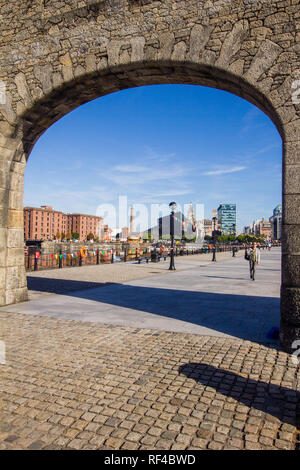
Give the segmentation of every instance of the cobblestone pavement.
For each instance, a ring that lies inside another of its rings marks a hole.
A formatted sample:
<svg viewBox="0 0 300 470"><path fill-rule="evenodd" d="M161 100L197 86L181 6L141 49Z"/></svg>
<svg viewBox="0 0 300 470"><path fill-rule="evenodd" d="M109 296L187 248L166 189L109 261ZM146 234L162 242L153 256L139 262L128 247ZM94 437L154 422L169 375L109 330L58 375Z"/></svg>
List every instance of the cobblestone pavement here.
<svg viewBox="0 0 300 470"><path fill-rule="evenodd" d="M178 449L295 449L300 438L296 414L299 404L300 382L299 366L293 364L292 357L275 347L239 340L88 323L0 312L0 339L6 342L6 365L0 365L0 449L157 449L161 450Z"/></svg>

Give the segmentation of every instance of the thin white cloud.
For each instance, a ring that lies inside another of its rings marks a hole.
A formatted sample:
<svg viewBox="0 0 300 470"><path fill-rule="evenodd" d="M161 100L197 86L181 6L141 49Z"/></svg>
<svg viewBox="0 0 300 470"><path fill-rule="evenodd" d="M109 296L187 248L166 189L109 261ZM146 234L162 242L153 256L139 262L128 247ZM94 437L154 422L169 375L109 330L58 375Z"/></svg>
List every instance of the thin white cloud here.
<svg viewBox="0 0 300 470"><path fill-rule="evenodd" d="M33 184L30 189L25 192L24 205L39 207L42 204L47 204L52 205L55 210L61 210L67 212L83 212L89 214L95 213L96 208L99 204L111 202L113 201L113 196L109 187L99 186L93 186L86 189L73 189L62 185L57 185L53 187L49 184ZM41 194L46 195L45 199L41 199Z"/></svg>
<svg viewBox="0 0 300 470"><path fill-rule="evenodd" d="M244 116L242 119L243 128L242 126L240 133L242 134L256 128L261 128L265 126L266 125L261 123L257 124L257 120L260 118L263 113L256 107L252 107Z"/></svg>
<svg viewBox="0 0 300 470"><path fill-rule="evenodd" d="M156 153L154 157L146 155L142 156L145 164L141 165L138 160L129 165L118 165L101 170L101 176L102 180L106 180L111 184L124 187L131 187L136 189L140 186L144 186L143 189L147 191L146 185L152 184L150 189L152 193L154 184L165 185L171 184L173 186L180 189L187 185L185 179L190 175L190 170L180 163L173 161L169 162L169 157L172 155L172 160L175 155L169 154L166 158L165 154L160 156ZM147 153L151 151L148 148Z"/></svg>
<svg viewBox="0 0 300 470"><path fill-rule="evenodd" d="M185 169L180 167L166 168L152 168L148 167L142 172L137 179L137 175L134 173L130 174L130 173L125 174L121 172L115 171L115 169L109 170L105 172L102 172L102 177L103 177L119 186L129 186L150 183L158 181L169 181L173 179L182 179L185 175Z"/></svg>
<svg viewBox="0 0 300 470"><path fill-rule="evenodd" d="M173 152L166 154L159 153L154 150L150 147L145 145L146 157L149 160L156 160L160 162L166 162L171 160L176 157L176 154Z"/></svg>
<svg viewBox="0 0 300 470"><path fill-rule="evenodd" d="M173 189L167 190L163 192L157 192L145 193L144 196L144 200L150 200L157 198L172 197L185 195L194 193L191 190L187 189L175 189L177 188Z"/></svg>
<svg viewBox="0 0 300 470"><path fill-rule="evenodd" d="M257 155L268 152L269 151L276 148L280 148L281 147L280 143L274 143L276 144L272 144L264 147L257 151L254 155Z"/></svg>
<svg viewBox="0 0 300 470"><path fill-rule="evenodd" d="M178 196L182 195L191 194L192 192L192 191L187 189L187 190L174 189L173 191L171 190L159 193L158 193L152 196L159 197Z"/></svg>
<svg viewBox="0 0 300 470"><path fill-rule="evenodd" d="M140 173L146 171L148 171L148 168L144 166L130 165L118 165L113 168L114 171L122 172L127 173Z"/></svg>
<svg viewBox="0 0 300 470"><path fill-rule="evenodd" d="M214 170L202 173L202 175L209 176L218 176L220 175L233 173L245 170L248 167L242 166L235 166L235 167L224 169L222 169Z"/></svg>

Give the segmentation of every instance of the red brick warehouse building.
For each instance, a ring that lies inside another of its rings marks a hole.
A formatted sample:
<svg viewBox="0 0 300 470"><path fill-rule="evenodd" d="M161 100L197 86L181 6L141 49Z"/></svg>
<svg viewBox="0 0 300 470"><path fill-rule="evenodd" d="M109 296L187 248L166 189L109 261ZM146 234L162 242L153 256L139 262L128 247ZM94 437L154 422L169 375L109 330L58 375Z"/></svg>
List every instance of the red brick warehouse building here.
<svg viewBox="0 0 300 470"><path fill-rule="evenodd" d="M24 207L24 239L27 240L52 240L56 238L58 234L71 234L77 232L79 235L79 240L85 241L88 234L91 233L97 238L102 239L104 235L104 227L103 218L91 215L83 214L66 214L62 212L54 210L51 206L41 206L40 208L28 207Z"/></svg>

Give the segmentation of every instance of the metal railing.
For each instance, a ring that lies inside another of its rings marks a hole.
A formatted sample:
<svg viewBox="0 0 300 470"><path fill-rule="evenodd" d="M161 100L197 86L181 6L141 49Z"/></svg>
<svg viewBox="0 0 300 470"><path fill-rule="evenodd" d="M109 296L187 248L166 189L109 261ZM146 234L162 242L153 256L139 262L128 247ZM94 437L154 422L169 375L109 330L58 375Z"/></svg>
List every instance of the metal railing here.
<svg viewBox="0 0 300 470"><path fill-rule="evenodd" d="M170 249L162 250L157 249L156 251L148 250L131 250L113 253L111 250L105 251L98 250L93 252L89 252L85 257L81 252L73 253L63 253L47 254L37 251L25 254L25 268L27 272L42 270L77 267L91 265L110 264L118 262L123 262L136 261L137 263L153 261L158 261L161 259L165 259L170 256ZM213 244L205 247L197 249L191 249L180 247L175 247L175 256L183 256L213 253ZM216 245L216 252L228 252L232 251L232 246L226 245ZM242 249L241 245L236 248Z"/></svg>

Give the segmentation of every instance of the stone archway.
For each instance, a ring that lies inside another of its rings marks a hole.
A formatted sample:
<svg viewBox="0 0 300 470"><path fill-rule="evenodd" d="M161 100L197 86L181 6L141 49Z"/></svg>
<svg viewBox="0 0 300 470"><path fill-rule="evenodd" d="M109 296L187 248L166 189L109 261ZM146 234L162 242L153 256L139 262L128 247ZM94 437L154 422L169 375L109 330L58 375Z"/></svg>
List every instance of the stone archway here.
<svg viewBox="0 0 300 470"><path fill-rule="evenodd" d="M283 233L281 311L281 341L287 351L292 351L292 341L300 338L300 285L299 268L300 248L299 231L300 183L300 131L299 54L300 40L296 25L300 15L300 0L232 0L208 1L188 0L117 0L72 2L78 6L71 8L68 1L46 0L20 2L0 0L0 13L5 26L1 34L0 59L0 76L2 88L0 103L0 154L1 168L0 191L1 203L0 232L0 276L1 282L0 305L6 305L27 299L23 243L23 183L26 161L36 140L54 122L78 106L95 98L126 88L152 84L175 83L204 85L229 91L255 104L273 120L283 140Z"/></svg>

